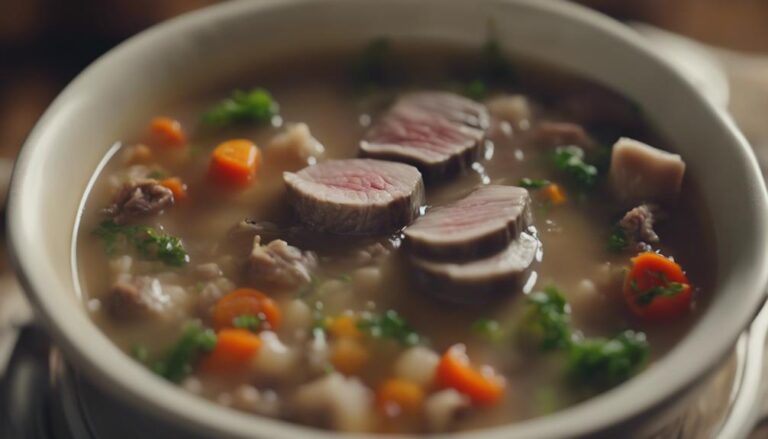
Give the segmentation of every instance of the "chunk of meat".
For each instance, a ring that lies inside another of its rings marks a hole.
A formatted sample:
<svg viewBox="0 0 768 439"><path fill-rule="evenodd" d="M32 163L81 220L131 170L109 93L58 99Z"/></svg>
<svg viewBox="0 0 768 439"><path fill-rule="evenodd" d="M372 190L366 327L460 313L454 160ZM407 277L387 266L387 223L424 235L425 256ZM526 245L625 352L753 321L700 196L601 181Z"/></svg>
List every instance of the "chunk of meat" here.
<svg viewBox="0 0 768 439"><path fill-rule="evenodd" d="M411 261L416 273L416 279L424 285L427 292L441 299L459 303L485 303L497 297L521 290L528 281L532 265L537 258L540 246L538 239L525 232L500 252L485 258L464 262L439 262L413 257Z"/></svg>
<svg viewBox="0 0 768 439"><path fill-rule="evenodd" d="M574 145L587 148L591 148L595 146L595 142L582 126L574 123L566 122L542 121L536 127L534 137L536 141L548 146L563 146Z"/></svg>
<svg viewBox="0 0 768 439"><path fill-rule="evenodd" d="M391 233L409 224L418 216L420 208L425 203L423 182L418 169L405 164L369 159L348 159L327 161L304 169L296 173L284 173L289 203L300 221L314 230L343 234L356 234L367 235Z"/></svg>
<svg viewBox="0 0 768 439"><path fill-rule="evenodd" d="M685 171L685 164L679 155L670 153L629 138L620 138L614 145L612 153L609 174L609 179L611 187L618 200L625 203L648 202L665 202L674 201L680 192Z"/></svg>
<svg viewBox="0 0 768 439"><path fill-rule="evenodd" d="M261 245L261 236L255 235L252 250L248 259L247 270L249 278L254 284L271 286L283 289L295 289L311 281L311 274L317 265L317 259L314 253L302 250L289 244L282 240L274 240L265 245Z"/></svg>
<svg viewBox="0 0 768 439"><path fill-rule="evenodd" d="M300 417L308 422L321 425L345 432L358 432L369 431L373 426L373 396L370 390L361 382L357 378L344 376L339 373L334 372L298 388L294 400L295 406Z"/></svg>
<svg viewBox="0 0 768 439"><path fill-rule="evenodd" d="M404 162L418 167L428 181L457 173L466 169L475 161L488 125L489 116L484 106L474 101L454 94L443 92L421 92L403 95L395 103L369 130L360 144L361 156Z"/></svg>
<svg viewBox="0 0 768 439"><path fill-rule="evenodd" d="M647 251L650 244L659 242L659 238L653 228L656 217L655 213L659 211L657 206L648 204L643 204L628 211L618 223L619 227L623 232L632 247L640 251Z"/></svg>
<svg viewBox="0 0 768 439"><path fill-rule="evenodd" d="M107 310L115 319L125 321L134 321L147 318L164 318L170 315L175 302L177 292L164 287L157 278L146 276L121 275L110 289L106 301Z"/></svg>
<svg viewBox="0 0 768 439"><path fill-rule="evenodd" d="M420 257L436 259L460 259L475 258L499 252L531 224L530 196L526 189L513 186L489 185L480 187L465 197L450 204L432 209L418 219L405 230L405 244L412 253Z"/></svg>
<svg viewBox="0 0 768 439"><path fill-rule="evenodd" d="M174 204L174 196L172 191L155 180L149 179L143 179L125 183L116 195L111 205L104 210L105 214L113 218L116 224L120 224L124 223L133 218L155 214Z"/></svg>
<svg viewBox="0 0 768 439"><path fill-rule="evenodd" d="M315 138L312 135L307 124L303 123L296 123L294 124L289 124L285 129L270 140L265 150L265 154L270 162L278 161L285 164L281 169L300 169L308 164L314 164L319 157L323 155L325 149L323 145Z"/></svg>

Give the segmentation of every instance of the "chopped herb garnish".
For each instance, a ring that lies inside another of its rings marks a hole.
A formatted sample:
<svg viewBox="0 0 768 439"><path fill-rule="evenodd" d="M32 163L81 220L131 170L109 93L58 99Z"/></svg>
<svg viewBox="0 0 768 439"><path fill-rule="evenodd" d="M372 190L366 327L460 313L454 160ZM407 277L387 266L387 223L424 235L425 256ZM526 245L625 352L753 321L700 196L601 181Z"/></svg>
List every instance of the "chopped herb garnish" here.
<svg viewBox="0 0 768 439"><path fill-rule="evenodd" d="M583 149L574 145L568 145L570 146L558 147L555 152L554 160L556 168L569 176L575 185L582 189L587 190L592 188L596 182L598 173L596 167L585 162L584 159L585 155Z"/></svg>
<svg viewBox="0 0 768 439"><path fill-rule="evenodd" d="M627 331L612 339L593 338L581 339L574 337L570 324L568 305L561 293L552 286L541 292L532 293L529 299L529 312L523 321L522 334L537 343L542 350L558 349L568 353L567 375L576 383L589 388L600 389L611 387L629 378L641 369L645 363L648 353L648 347L645 335L641 332Z"/></svg>
<svg viewBox="0 0 768 439"><path fill-rule="evenodd" d="M628 242L626 235L623 229L617 225L613 228L608 240L607 246L608 250L615 252L619 252L627 248Z"/></svg>
<svg viewBox="0 0 768 439"><path fill-rule="evenodd" d="M482 318L474 322L471 327L472 331L492 341L496 341L500 340L503 336L503 332L501 326L498 321L491 319L486 318Z"/></svg>
<svg viewBox="0 0 768 439"><path fill-rule="evenodd" d="M635 279L630 280L630 287L632 291L636 296L635 300L638 305L645 306L649 305L658 297L672 297L676 296L685 290L686 285L682 283L670 281L664 272L658 272L657 275L661 283L645 291L641 291Z"/></svg>
<svg viewBox="0 0 768 439"><path fill-rule="evenodd" d="M468 97L475 100L479 100L483 99L487 96L488 92L488 86L485 81L480 79L476 79L469 82L464 89L464 94Z"/></svg>
<svg viewBox="0 0 768 439"><path fill-rule="evenodd" d="M648 345L645 334L632 331L626 331L612 339L588 339L575 342L570 349L567 369L569 377L578 384L598 389L604 389L612 387L626 380L639 371L646 362L648 354Z"/></svg>
<svg viewBox="0 0 768 439"><path fill-rule="evenodd" d="M170 350L157 362L153 368L156 373L173 382L179 382L193 371L194 364L203 353L211 351L215 347L217 339L215 333L210 329L203 327L201 323L196 320L187 324L182 336Z"/></svg>
<svg viewBox="0 0 768 439"><path fill-rule="evenodd" d="M155 170L148 173L147 176L148 178L158 180L166 178L166 174L160 171Z"/></svg>
<svg viewBox="0 0 768 439"><path fill-rule="evenodd" d="M240 90L235 90L230 97L221 101L210 110L203 115L203 122L209 125L218 126L224 126L236 123L248 122L259 123L268 123L277 114L279 107L269 92L261 88L256 88L248 92Z"/></svg>
<svg viewBox="0 0 768 439"><path fill-rule="evenodd" d="M237 317L233 321L233 325L235 328L246 329L253 332L257 332L259 331L264 320L262 317L253 315L242 315Z"/></svg>
<svg viewBox="0 0 768 439"><path fill-rule="evenodd" d="M358 322L358 328L373 338L378 339L392 339L405 346L411 346L421 343L421 338L399 314L393 310L389 310L380 315L376 314L365 317Z"/></svg>
<svg viewBox="0 0 768 439"><path fill-rule="evenodd" d="M118 225L112 220L104 220L94 232L98 236L103 239L107 255L114 255L121 243L127 243L133 246L140 258L147 260L158 260L169 266L182 266L189 262L189 258L179 238L165 233L148 226L134 225Z"/></svg>
<svg viewBox="0 0 768 439"><path fill-rule="evenodd" d="M371 41L363 50L359 56L353 63L351 67L351 74L352 80L359 88L370 88L384 85L392 81L392 77L390 68L391 58L391 48L389 39L383 38L378 38Z"/></svg>
<svg viewBox="0 0 768 439"><path fill-rule="evenodd" d="M548 180L544 179L521 178L518 183L519 186L528 189L535 190L543 188L552 183Z"/></svg>
<svg viewBox="0 0 768 439"><path fill-rule="evenodd" d="M491 34L483 47L482 51L481 66L483 78L490 82L505 82L509 83L516 81L516 73L513 64L508 60L504 54L500 44L496 38Z"/></svg>
<svg viewBox="0 0 768 439"><path fill-rule="evenodd" d="M132 346L130 351L132 356L138 361L142 363L146 363L149 355L147 347L141 344L137 344Z"/></svg>
<svg viewBox="0 0 768 439"><path fill-rule="evenodd" d="M533 292L528 299L529 307L528 312L522 322L518 332L524 341L537 345L542 350L550 350L567 347L571 344L570 309L565 299L558 289L552 286L545 288L543 292Z"/></svg>

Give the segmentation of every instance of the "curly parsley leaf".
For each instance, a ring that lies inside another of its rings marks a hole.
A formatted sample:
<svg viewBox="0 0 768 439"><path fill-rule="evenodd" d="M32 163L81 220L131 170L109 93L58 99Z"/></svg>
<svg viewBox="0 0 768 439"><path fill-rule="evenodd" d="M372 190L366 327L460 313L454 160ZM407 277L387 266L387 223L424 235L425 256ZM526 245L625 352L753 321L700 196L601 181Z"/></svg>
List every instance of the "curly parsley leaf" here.
<svg viewBox="0 0 768 439"><path fill-rule="evenodd" d="M591 189L597 181L598 172L596 167L584 161L585 155L583 149L574 145L559 147L555 150L554 161L556 168L568 175L574 184L581 189L586 190Z"/></svg>
<svg viewBox="0 0 768 439"><path fill-rule="evenodd" d="M375 339L392 339L405 346L414 346L422 341L418 333L416 333L403 317L393 310L389 310L382 314L372 314L361 319L358 323L358 328L371 337Z"/></svg>
<svg viewBox="0 0 768 439"><path fill-rule="evenodd" d="M195 363L201 355L214 349L217 341L216 334L210 329L203 327L201 323L197 321L193 321L187 324L182 335L179 339L154 366L153 369L156 373L172 382L180 382L183 378L192 373Z"/></svg>
<svg viewBox="0 0 768 439"><path fill-rule="evenodd" d="M205 124L216 126L224 126L233 124L246 122L261 123L268 123L278 113L279 107L277 103L266 89L256 88L247 92L240 90L235 90L230 97L221 101L203 115L202 119Z"/></svg>
<svg viewBox="0 0 768 439"><path fill-rule="evenodd" d="M393 73L391 68L392 58L391 46L390 41L386 38L381 37L373 40L366 46L352 64L350 74L353 83L360 88L370 88L385 85L393 81Z"/></svg>
<svg viewBox="0 0 768 439"><path fill-rule="evenodd" d="M625 233L623 229L617 225L618 226L613 227L612 231L608 239L607 246L608 250L615 252L620 252L627 248L629 244L628 240Z"/></svg>
<svg viewBox="0 0 768 439"><path fill-rule="evenodd" d="M233 325L235 328L244 329L254 332L258 332L263 324L264 320L262 317L254 315L242 315L237 317L233 321Z"/></svg>
<svg viewBox="0 0 768 439"><path fill-rule="evenodd" d="M569 351L568 364L567 368L569 377L578 384L598 389L604 389L612 387L625 381L638 372L646 363L648 355L648 345L645 334L628 330L613 339L588 339L575 342Z"/></svg>
<svg viewBox="0 0 768 439"><path fill-rule="evenodd" d="M570 309L562 293L557 288L549 286L540 292L533 292L528 299L529 308L518 329L518 334L525 342L535 344L543 351L569 347L572 337L570 325Z"/></svg>
<svg viewBox="0 0 768 439"><path fill-rule="evenodd" d="M528 189L533 190L537 190L545 187L552 183L549 180L543 179L521 178L518 183L518 186Z"/></svg>
<svg viewBox="0 0 768 439"><path fill-rule="evenodd" d="M118 225L112 219L103 221L93 233L104 241L105 250L108 255L114 255L121 245L129 244L133 246L139 257L146 260L158 260L169 266L182 266L189 262L189 257L179 238L165 233L148 226L136 225Z"/></svg>

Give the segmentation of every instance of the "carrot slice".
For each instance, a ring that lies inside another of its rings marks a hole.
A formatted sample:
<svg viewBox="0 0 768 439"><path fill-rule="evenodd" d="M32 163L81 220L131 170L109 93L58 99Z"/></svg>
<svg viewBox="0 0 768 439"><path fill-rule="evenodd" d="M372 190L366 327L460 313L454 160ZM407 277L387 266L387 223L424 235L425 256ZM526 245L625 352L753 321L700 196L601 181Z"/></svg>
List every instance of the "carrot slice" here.
<svg viewBox="0 0 768 439"><path fill-rule="evenodd" d="M187 186L177 177L162 179L159 183L163 186L171 190L173 193L175 201L182 201L186 200L187 196Z"/></svg>
<svg viewBox="0 0 768 439"><path fill-rule="evenodd" d="M261 160L261 153L257 146L251 141L244 139L234 139L219 144L212 153L209 169L209 176L211 180L220 185L232 188L242 188L248 185L253 179L256 173Z"/></svg>
<svg viewBox="0 0 768 439"><path fill-rule="evenodd" d="M226 328L217 332L217 343L213 350L202 360L201 365L203 371L215 373L229 373L238 372L248 367L249 360L258 352L262 344L262 342L259 336L243 329Z"/></svg>
<svg viewBox="0 0 768 439"><path fill-rule="evenodd" d="M255 316L263 319L270 329L278 329L281 319L281 313L275 302L266 295L258 290L247 288L239 288L219 299L214 307L213 314L213 321L214 325L217 329L233 327L237 318L244 316Z"/></svg>
<svg viewBox="0 0 768 439"><path fill-rule="evenodd" d="M151 145L173 148L183 147L186 143L186 136L179 121L168 117L155 117L150 123L150 135Z"/></svg>
<svg viewBox="0 0 768 439"><path fill-rule="evenodd" d="M364 348L360 342L350 338L343 338L336 341L333 345L330 358L331 364L340 372L347 375L355 375L359 374L369 359L369 352Z"/></svg>
<svg viewBox="0 0 768 439"><path fill-rule="evenodd" d="M328 324L328 330L333 336L341 338L344 337L356 339L360 339L363 335L362 331L358 328L356 320L351 316L347 315L343 315L332 319Z"/></svg>
<svg viewBox="0 0 768 439"><path fill-rule="evenodd" d="M403 413L410 415L416 415L420 413L422 409L424 400L424 390L417 384L407 380L396 378L385 380L377 389L376 396L377 407L385 414L392 415Z"/></svg>
<svg viewBox="0 0 768 439"><path fill-rule="evenodd" d="M478 405L492 405L500 401L504 393L506 383L503 377L495 373L489 368L477 369L473 368L466 353L466 347L462 344L457 344L452 346L443 354L436 370L436 381L440 387L449 387L467 395Z"/></svg>
<svg viewBox="0 0 768 439"><path fill-rule="evenodd" d="M680 265L662 255L652 252L643 252L632 259L632 267L625 279L624 288L624 296L631 311L639 317L650 320L669 320L685 314L690 310L692 299L692 288L688 279Z"/></svg>
<svg viewBox="0 0 768 439"><path fill-rule="evenodd" d="M559 185L552 183L543 188L542 192L546 198L550 201L552 205L559 205L565 203L567 199L563 191Z"/></svg>

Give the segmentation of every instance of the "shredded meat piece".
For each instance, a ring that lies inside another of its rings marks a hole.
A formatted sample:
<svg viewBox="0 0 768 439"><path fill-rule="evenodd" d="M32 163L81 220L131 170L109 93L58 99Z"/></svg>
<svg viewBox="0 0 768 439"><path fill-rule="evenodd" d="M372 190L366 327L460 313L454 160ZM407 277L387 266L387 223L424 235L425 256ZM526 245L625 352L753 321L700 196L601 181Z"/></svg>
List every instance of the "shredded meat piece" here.
<svg viewBox="0 0 768 439"><path fill-rule="evenodd" d="M174 205L174 199L173 192L169 189L159 184L156 180L148 179L143 179L129 182L124 184L115 197L112 204L104 210L105 214L112 217L116 224L122 224L134 217L144 216L157 213L165 208Z"/></svg>
<svg viewBox="0 0 768 439"><path fill-rule="evenodd" d="M556 146L575 145L583 147L590 148L594 146L595 142L582 126L574 123L566 122L543 121L538 124L535 133L535 138L540 142L550 146Z"/></svg>
<svg viewBox="0 0 768 439"><path fill-rule="evenodd" d="M659 242L659 238L653 228L656 216L659 210L657 206L650 204L643 204L628 211L619 222L619 226L624 233L626 238L639 250L648 250L651 246L648 244Z"/></svg>
<svg viewBox="0 0 768 439"><path fill-rule="evenodd" d="M251 280L257 284L265 284L287 289L296 288L311 281L311 273L317 265L317 259L314 253L300 250L299 248L290 245L285 241L277 239L272 241L265 245L261 245L261 236L257 234L254 238L253 248L249 257L247 269Z"/></svg>
<svg viewBox="0 0 768 439"><path fill-rule="evenodd" d="M120 276L111 289L107 300L107 309L114 318L121 320L135 320L139 318L161 315L168 307L170 303L170 297L164 293L161 285L158 279L146 276L133 277L129 276Z"/></svg>

